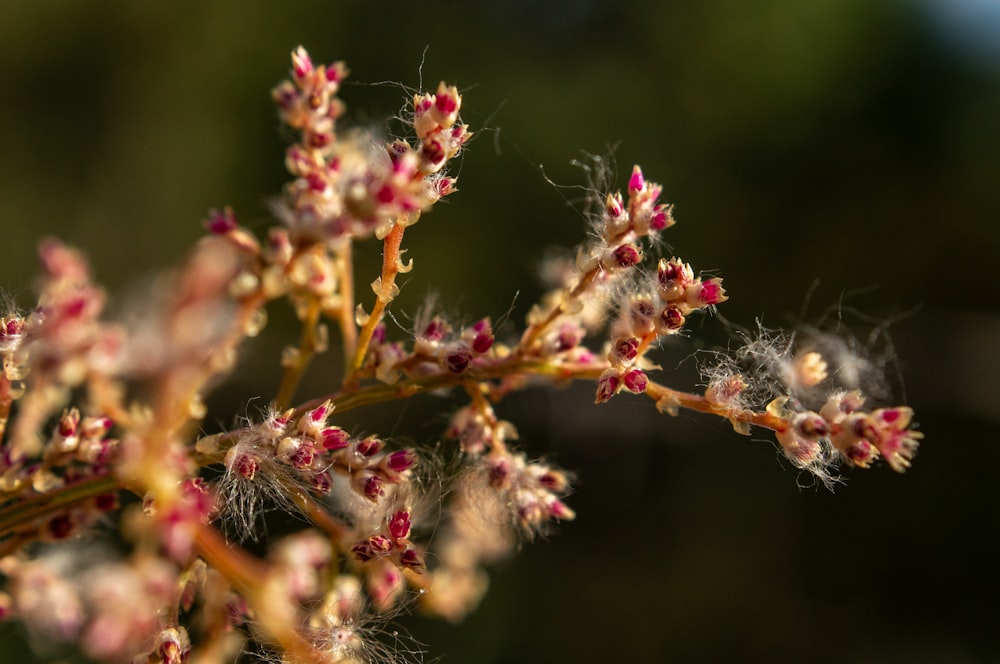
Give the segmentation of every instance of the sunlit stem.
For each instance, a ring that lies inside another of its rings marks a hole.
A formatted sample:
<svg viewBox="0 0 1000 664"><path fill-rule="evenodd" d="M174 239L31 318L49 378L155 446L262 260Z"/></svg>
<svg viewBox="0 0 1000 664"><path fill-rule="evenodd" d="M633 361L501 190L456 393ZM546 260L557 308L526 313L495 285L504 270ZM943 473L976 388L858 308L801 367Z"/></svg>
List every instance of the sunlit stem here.
<svg viewBox="0 0 1000 664"><path fill-rule="evenodd" d="M357 375L363 364L375 330L384 317L386 307L396 295L395 279L399 272L401 255L400 249L405 227L400 224L396 224L385 238L383 242L383 264L375 303L370 314L359 332L357 345L349 366L350 372L345 380L345 384L356 382Z"/></svg>
<svg viewBox="0 0 1000 664"><path fill-rule="evenodd" d="M313 298L308 304L302 319L302 329L298 351L285 368L279 388L275 398L275 408L281 410L288 407L303 376L317 350L317 342L318 326L321 309L318 298Z"/></svg>
<svg viewBox="0 0 1000 664"><path fill-rule="evenodd" d="M352 244L348 240L336 249L336 258L341 295L341 306L338 318L342 341L345 365L349 367L357 346L357 338L358 332L355 317L355 299Z"/></svg>
<svg viewBox="0 0 1000 664"><path fill-rule="evenodd" d="M551 309L544 319L530 326L525 332L518 347L518 352L523 354L531 352L532 347L537 340L549 327L560 316L566 312L566 304L577 299L591 287L601 270L600 266L596 267L583 275L575 287L566 291L562 300Z"/></svg>

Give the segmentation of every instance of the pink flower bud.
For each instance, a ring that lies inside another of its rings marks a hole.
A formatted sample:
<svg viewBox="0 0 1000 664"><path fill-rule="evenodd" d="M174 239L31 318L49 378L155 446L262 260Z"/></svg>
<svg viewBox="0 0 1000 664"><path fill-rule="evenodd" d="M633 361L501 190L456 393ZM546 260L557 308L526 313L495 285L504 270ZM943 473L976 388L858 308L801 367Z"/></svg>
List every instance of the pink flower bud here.
<svg viewBox="0 0 1000 664"><path fill-rule="evenodd" d="M440 141L435 139L424 140L421 149L421 156L429 163L433 165L439 164L445 160L446 156L446 152L444 147Z"/></svg>
<svg viewBox="0 0 1000 664"><path fill-rule="evenodd" d="M878 450L866 440L859 440L842 450L842 453L852 464L862 468L867 468L879 455Z"/></svg>
<svg viewBox="0 0 1000 664"><path fill-rule="evenodd" d="M391 552L393 545L390 539L382 535L373 535L368 540L369 550L376 556L383 556Z"/></svg>
<svg viewBox="0 0 1000 664"><path fill-rule="evenodd" d="M638 338L630 337L626 337L616 341L613 347L611 360L618 364L623 364L631 362L637 357L639 342Z"/></svg>
<svg viewBox="0 0 1000 664"><path fill-rule="evenodd" d="M642 255L638 247L633 244L629 243L618 246L614 249L613 254L614 260L616 265L621 268L631 267L641 262Z"/></svg>
<svg viewBox="0 0 1000 664"><path fill-rule="evenodd" d="M370 436L362 440L361 440L356 443L356 451L361 455L369 458L374 456L382 449L384 442L378 438L373 436Z"/></svg>
<svg viewBox="0 0 1000 664"><path fill-rule="evenodd" d="M697 293L697 301L706 306L710 306L718 304L728 299L724 289L721 285L722 278L713 278L708 281L702 282L699 286Z"/></svg>
<svg viewBox="0 0 1000 664"><path fill-rule="evenodd" d="M569 484L566 474L560 471L550 469L546 469L538 478L539 484L549 491L556 492L563 492L568 488Z"/></svg>
<svg viewBox="0 0 1000 664"><path fill-rule="evenodd" d="M685 322L685 317L677 307L671 305L666 307L661 314L660 320L663 330L667 333L675 332L682 328Z"/></svg>
<svg viewBox="0 0 1000 664"><path fill-rule="evenodd" d="M388 468L394 472L399 473L404 472L414 466L417 459L416 454L411 450L404 449L392 452L386 457L386 464Z"/></svg>
<svg viewBox="0 0 1000 664"><path fill-rule="evenodd" d="M478 333L473 339L472 348L478 354L482 354L487 352L492 348L494 341L494 337L492 333L487 332Z"/></svg>
<svg viewBox="0 0 1000 664"><path fill-rule="evenodd" d="M433 182L436 193L438 197L444 197L456 191L456 184L457 180L455 178L446 176L438 178Z"/></svg>
<svg viewBox="0 0 1000 664"><path fill-rule="evenodd" d="M605 200L605 214L606 218L613 221L618 219L624 214L624 204L620 194L613 195L608 193Z"/></svg>
<svg viewBox="0 0 1000 664"><path fill-rule="evenodd" d="M621 382L617 374L613 373L607 373L599 378L595 401L598 404L607 402L617 393L621 386Z"/></svg>
<svg viewBox="0 0 1000 664"><path fill-rule="evenodd" d="M336 61L327 67L325 73L326 80L331 83L338 83L344 80L349 75L349 71L344 62L340 61Z"/></svg>
<svg viewBox="0 0 1000 664"><path fill-rule="evenodd" d="M327 495L332 491L333 485L333 480L329 470L325 470L311 474L310 479L311 488L316 495Z"/></svg>
<svg viewBox="0 0 1000 664"><path fill-rule="evenodd" d="M238 228L238 223L234 214L231 208L227 207L220 211L214 209L210 210L209 217L204 223L207 230L212 233L220 235L225 234Z"/></svg>
<svg viewBox="0 0 1000 664"><path fill-rule="evenodd" d="M472 359L472 355L468 347L463 344L455 344L445 355L445 364L448 370L452 373L462 373L468 366Z"/></svg>
<svg viewBox="0 0 1000 664"><path fill-rule="evenodd" d="M234 461L232 468L241 476L248 480L253 481L259 466L258 460L254 455L246 454L239 454Z"/></svg>
<svg viewBox="0 0 1000 664"><path fill-rule="evenodd" d="M447 323L438 317L436 315L425 327L422 336L425 339L429 341L441 341L450 329Z"/></svg>
<svg viewBox="0 0 1000 664"><path fill-rule="evenodd" d="M792 425L796 432L800 435L807 438L813 439L827 435L830 429L827 421L818 414L813 412L803 412L795 415L792 421Z"/></svg>
<svg viewBox="0 0 1000 664"><path fill-rule="evenodd" d="M325 421L329 413L329 404L325 402L316 408L306 413L306 417L311 423L318 424Z"/></svg>
<svg viewBox="0 0 1000 664"><path fill-rule="evenodd" d="M635 194L642 190L645 185L645 180L641 168L637 165L635 165L628 182L628 189L631 194Z"/></svg>
<svg viewBox="0 0 1000 664"><path fill-rule="evenodd" d="M399 510L391 518L388 526L391 536L398 540L408 537L411 526L411 520L410 513L405 510Z"/></svg>
<svg viewBox="0 0 1000 664"><path fill-rule="evenodd" d="M295 78L301 81L313 71L314 67L311 59L308 53L303 47L299 46L292 54L293 74Z"/></svg>
<svg viewBox="0 0 1000 664"><path fill-rule="evenodd" d="M71 408L63 413L57 425L57 432L59 436L68 438L77 434L80 417L79 411L75 408Z"/></svg>
<svg viewBox="0 0 1000 664"><path fill-rule="evenodd" d="M374 502L384 495L384 482L380 477L372 475L363 480L362 485L363 493L365 497Z"/></svg>
<svg viewBox="0 0 1000 664"><path fill-rule="evenodd" d="M505 488L508 484L511 473L511 467L509 459L502 457L492 461L489 467L489 480L491 485L495 488Z"/></svg>
<svg viewBox="0 0 1000 664"><path fill-rule="evenodd" d="M349 434L340 427L333 426L322 429L320 433L321 444L324 450L329 451L334 451L346 448L349 444Z"/></svg>
<svg viewBox="0 0 1000 664"><path fill-rule="evenodd" d="M438 94L434 95L434 103L435 109L443 115L447 116L455 112L458 108L458 102L457 93L454 88L444 89L439 88Z"/></svg>
<svg viewBox="0 0 1000 664"><path fill-rule="evenodd" d="M655 207L649 221L649 226L651 230L658 231L663 230L675 224L675 222L671 214L671 209L669 205L662 204Z"/></svg>
<svg viewBox="0 0 1000 664"><path fill-rule="evenodd" d="M408 548L400 554L400 564L405 567L413 570L417 572L422 572L424 569L424 563L422 557L416 549L412 548Z"/></svg>
<svg viewBox="0 0 1000 664"><path fill-rule="evenodd" d="M548 512L549 517L558 520L566 521L575 519L576 513L559 499L552 497L546 501L545 506Z"/></svg>
<svg viewBox="0 0 1000 664"><path fill-rule="evenodd" d="M648 384L648 379L645 373L640 369L635 368L626 371L622 378L622 383L625 389L633 393L640 394L645 392Z"/></svg>
<svg viewBox="0 0 1000 664"><path fill-rule="evenodd" d="M25 324L22 318L14 317L5 321L0 317L0 352L9 352L19 346L23 338Z"/></svg>
<svg viewBox="0 0 1000 664"><path fill-rule="evenodd" d="M303 470L308 468L312 465L315 454L315 448L311 441L306 440L288 456L288 463L298 470Z"/></svg>

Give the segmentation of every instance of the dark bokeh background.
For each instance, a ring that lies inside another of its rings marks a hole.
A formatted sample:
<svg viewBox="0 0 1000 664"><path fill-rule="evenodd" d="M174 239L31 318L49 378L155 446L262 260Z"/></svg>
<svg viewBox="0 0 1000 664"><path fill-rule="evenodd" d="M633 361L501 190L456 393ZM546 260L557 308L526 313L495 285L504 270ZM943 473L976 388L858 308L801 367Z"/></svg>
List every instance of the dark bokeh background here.
<svg viewBox="0 0 1000 664"><path fill-rule="evenodd" d="M430 291L464 317L504 314L520 289L513 316L519 321L538 292L536 266L549 245L573 245L583 235L576 190L552 186L582 184L584 177L570 161L615 146L621 184L636 161L678 207L669 243L698 268L719 269L732 296L722 313L736 324L783 325L839 311L865 335L865 320L891 324L907 401L916 408L926 441L911 473L853 472L837 493L802 488L768 442L748 440L705 418L657 416L648 403L624 397L596 410L588 390L530 394L503 405L501 414L518 422L526 448L579 470L579 490L570 500L580 517L497 570L483 607L458 628L412 619L405 624L447 662L765 661L778 662L1000 661L996 601L1000 583L996 492L1000 315L997 272L1000 182L1000 4L989 0L711 0L688 2L491 0L400 4L385 2L5 2L0 14L0 283L28 303L38 238L54 233L85 249L112 292L133 294L196 239L207 208L230 204L252 228L268 226L267 200L283 185L282 141L268 92L288 71L288 51L301 42L321 61L346 59L353 73L343 91L354 123L379 125L402 105L405 86L448 80L465 90L463 117L480 134L462 161L460 192L408 233L406 245L417 264L394 311L409 316ZM277 346L260 340L247 352L247 367L215 401L228 421L247 397L268 397ZM428 398L366 426L431 442L440 431L439 404ZM726 343L720 321L708 320L694 332L713 343ZM16 662L16 630L4 631L0 659ZM694 348L689 344L666 353L671 368ZM333 365L320 363L311 379L316 390ZM281 333L281 311L269 332Z"/></svg>

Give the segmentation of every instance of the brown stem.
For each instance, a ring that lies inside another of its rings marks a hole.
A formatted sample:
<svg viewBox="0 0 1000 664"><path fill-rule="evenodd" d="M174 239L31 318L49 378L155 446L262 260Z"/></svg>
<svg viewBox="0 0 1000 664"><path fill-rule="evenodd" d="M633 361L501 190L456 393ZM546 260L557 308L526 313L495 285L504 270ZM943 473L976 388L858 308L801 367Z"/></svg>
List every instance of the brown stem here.
<svg viewBox="0 0 1000 664"><path fill-rule="evenodd" d="M572 380L596 381L607 367L605 363L559 364L544 360L511 355L495 361L478 365L463 374L445 372L406 378L390 385L379 383L354 388L349 387L338 392L314 399L297 407L297 412L301 414L326 401L339 413L371 404L407 398L423 393L468 382L501 379L544 378L558 382ZM714 405L703 396L673 389L651 381L644 393L664 409L682 408L714 415L768 429L782 431L787 428L787 422L782 418L768 413L749 410L737 411ZM491 396L501 397L508 391L501 388L493 392Z"/></svg>
<svg viewBox="0 0 1000 664"><path fill-rule="evenodd" d="M401 253L400 249L405 227L397 223L385 238L383 242L383 261L380 279L380 285L372 311L359 333L357 346L349 366L349 372L344 385L355 383L357 379L357 374L363 364L376 327L382 320L387 305L395 296L395 279L399 272Z"/></svg>
<svg viewBox="0 0 1000 664"><path fill-rule="evenodd" d="M566 310L565 305L566 301L578 299L594 282L597 276L601 271L601 267L596 267L583 275L575 287L567 292L564 299L554 306L543 320L530 326L525 332L518 346L517 353L524 354L529 352L533 345L545 330Z"/></svg>
<svg viewBox="0 0 1000 664"><path fill-rule="evenodd" d="M316 352L317 346L317 328L321 311L319 299L314 298L309 302L302 320L302 329L298 351L292 363L285 368L279 388L274 401L276 409L280 411L288 407L304 374Z"/></svg>
<svg viewBox="0 0 1000 664"><path fill-rule="evenodd" d="M338 322L342 337L345 366L349 366L356 348L358 331L355 319L355 295L353 258L352 253L353 245L349 242L345 242L336 249L341 297L341 306L338 318Z"/></svg>
<svg viewBox="0 0 1000 664"><path fill-rule="evenodd" d="M80 502L105 493L117 492L123 488L119 479L114 474L106 474L92 477L63 487L57 491L45 494L34 494L5 505L0 511L0 540L46 516L69 508Z"/></svg>
<svg viewBox="0 0 1000 664"><path fill-rule="evenodd" d="M650 381L644 393L659 404L663 403L665 408L678 407L723 417L733 420L776 431L784 431L788 426L787 421L781 417L765 412L746 410L735 411L731 409L713 404L704 396L676 390Z"/></svg>

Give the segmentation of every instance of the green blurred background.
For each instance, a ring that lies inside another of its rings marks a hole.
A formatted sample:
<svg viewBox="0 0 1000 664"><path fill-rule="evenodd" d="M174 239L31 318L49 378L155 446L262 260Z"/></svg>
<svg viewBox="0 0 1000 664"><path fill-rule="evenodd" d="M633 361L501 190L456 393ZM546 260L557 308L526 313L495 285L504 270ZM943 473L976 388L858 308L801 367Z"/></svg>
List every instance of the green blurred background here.
<svg viewBox="0 0 1000 664"><path fill-rule="evenodd" d="M888 320L906 393L927 438L911 473L852 472L837 493L802 488L768 442L738 437L724 424L696 416L658 417L649 404L627 396L593 409L589 389L527 394L504 403L499 412L518 424L526 448L578 470L577 519L496 570L484 605L460 627L409 619L403 623L446 662L766 661L773 662L1000 662L996 601L1000 583L996 490L1000 313L997 276L1000 196L1000 2L990 0L447 1L431 3L355 2L7 2L0 11L0 284L28 304L38 238L53 233L85 249L111 291L139 298L153 273L177 260L198 236L208 208L231 204L245 225L268 227L268 201L285 183L282 138L268 92L288 71L288 52L301 42L318 61L345 59L353 72L343 91L352 123L378 127L403 105L406 87L446 80L464 89L463 119L480 133L461 162L460 191L406 235L415 266L393 311L404 321L431 291L464 319L513 311L518 322L538 293L537 264L552 245L571 246L583 236L577 186L585 177L570 161L614 147L621 185L635 162L664 187L680 221L666 240L698 268L719 270L732 296L721 311L734 324L780 326L842 314L858 335ZM250 345L245 368L213 401L218 419L229 421L250 397L269 398L280 340ZM430 443L442 428L441 403L428 399L357 425ZM693 342L666 349L663 364L691 382ZM712 344L728 343L720 320L696 323L693 336ZM20 662L17 629L4 630L0 661ZM319 363L305 389L318 391L336 367L332 359ZM275 310L271 334L280 333L289 316ZM376 247L365 256L375 273Z"/></svg>

